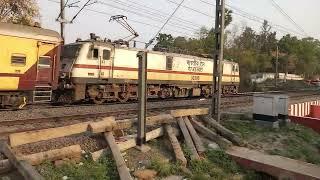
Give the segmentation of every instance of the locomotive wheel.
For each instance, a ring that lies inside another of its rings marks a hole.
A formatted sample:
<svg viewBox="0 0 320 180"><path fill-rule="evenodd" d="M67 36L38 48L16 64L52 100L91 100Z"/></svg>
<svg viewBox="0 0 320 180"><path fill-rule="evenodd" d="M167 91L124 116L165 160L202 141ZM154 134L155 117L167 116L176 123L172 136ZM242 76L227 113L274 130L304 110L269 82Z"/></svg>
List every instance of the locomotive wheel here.
<svg viewBox="0 0 320 180"><path fill-rule="evenodd" d="M120 92L118 96L118 98L119 102L124 103L128 101L129 99L129 93L127 92Z"/></svg>
<svg viewBox="0 0 320 180"><path fill-rule="evenodd" d="M103 99L103 94L100 92L94 99L93 97L93 101L94 103L99 105L104 103L105 99Z"/></svg>
<svg viewBox="0 0 320 180"><path fill-rule="evenodd" d="M100 98L97 98L97 97L93 99L93 102L96 104L100 105L104 103L104 99Z"/></svg>
<svg viewBox="0 0 320 180"><path fill-rule="evenodd" d="M167 98L171 96L170 94L171 94L169 89L162 89L162 90L158 92L158 98L159 96L162 100L163 99Z"/></svg>
<svg viewBox="0 0 320 180"><path fill-rule="evenodd" d="M206 89L203 91L203 95L205 98L209 98L210 96L210 89Z"/></svg>

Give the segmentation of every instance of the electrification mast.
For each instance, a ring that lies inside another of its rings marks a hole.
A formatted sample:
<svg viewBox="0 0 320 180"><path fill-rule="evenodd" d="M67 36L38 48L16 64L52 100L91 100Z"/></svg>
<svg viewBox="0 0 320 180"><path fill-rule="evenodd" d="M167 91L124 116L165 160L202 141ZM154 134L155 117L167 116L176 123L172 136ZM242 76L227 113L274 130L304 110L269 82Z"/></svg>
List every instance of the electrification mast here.
<svg viewBox="0 0 320 180"><path fill-rule="evenodd" d="M225 13L225 0L216 0L216 6L215 27L215 50L213 53L214 57L213 70L213 88L212 86L213 91L212 100L211 115L215 120L219 122L220 120L221 95L222 89L221 91L222 69L223 54L224 40L224 35Z"/></svg>

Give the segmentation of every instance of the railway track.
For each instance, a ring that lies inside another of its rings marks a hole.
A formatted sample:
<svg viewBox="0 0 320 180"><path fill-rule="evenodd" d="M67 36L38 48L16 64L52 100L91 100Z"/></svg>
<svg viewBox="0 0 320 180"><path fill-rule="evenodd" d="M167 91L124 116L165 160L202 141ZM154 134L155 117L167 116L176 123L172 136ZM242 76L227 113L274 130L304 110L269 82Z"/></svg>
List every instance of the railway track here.
<svg viewBox="0 0 320 180"><path fill-rule="evenodd" d="M85 122L107 116L114 116L118 119L133 118L137 117L137 103L130 103L126 104L115 104L109 105L87 106L75 106L55 108L53 109L56 110L61 111L66 108L70 108L71 110L66 113L57 114L53 113L45 113L37 117L22 118L1 120L1 112L0 115L0 137L6 137L8 134L13 133L33 130L56 127L73 124L81 122ZM151 115L168 112L170 110L180 108L191 108L208 107L211 103L210 99L193 99L191 100L173 100L162 102L148 102L148 115ZM240 96L228 97L223 98L222 103L222 108L225 110L229 108L240 107L250 107L252 103L252 98L248 95L244 96ZM316 97L320 98L320 94L307 94L303 95L299 94L293 94L290 96L293 101L297 99L306 98L312 98ZM72 112L72 109L78 109L78 108L87 109L101 108L101 111L87 111L83 113ZM34 113L40 112L45 109L30 110ZM31 111L29 110L22 110L25 111ZM15 111L18 113L19 111Z"/></svg>
<svg viewBox="0 0 320 180"><path fill-rule="evenodd" d="M45 109L50 109L72 107L86 107L91 106L95 107L109 105L123 104L127 104L136 103L136 101L132 100L131 101L125 102L124 103L118 102L110 102L102 104L95 104L92 102L85 102L67 105L57 104L46 103L34 104L30 104L25 107L21 110L26 110ZM267 92L246 92L244 93L222 95L222 99L231 98L245 97L252 96L255 94L265 93ZM166 101L166 102L183 100L198 99L200 98L198 97L191 98L187 97L189 98L172 98L164 99L152 98L148 99L148 102L153 102ZM301 95L300 93L306 93L306 91L299 91L293 90L295 91L287 91L284 93L297 93ZM13 111L18 111L20 110L12 109L0 109L0 112ZM266 93L278 93L282 91L280 91L270 91ZM314 90L310 90L308 91L315 92L315 90Z"/></svg>

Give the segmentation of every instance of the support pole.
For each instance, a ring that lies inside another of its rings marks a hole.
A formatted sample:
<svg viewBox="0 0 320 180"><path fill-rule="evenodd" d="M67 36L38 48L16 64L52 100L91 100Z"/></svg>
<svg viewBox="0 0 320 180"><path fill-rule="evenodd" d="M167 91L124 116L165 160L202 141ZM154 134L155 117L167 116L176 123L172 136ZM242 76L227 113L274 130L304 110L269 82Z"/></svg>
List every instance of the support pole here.
<svg viewBox="0 0 320 180"><path fill-rule="evenodd" d="M277 44L276 49L276 61L275 68L276 66L275 71L276 71L275 74L275 87L279 86L278 85L278 79L279 75L278 71L279 57L279 48Z"/></svg>
<svg viewBox="0 0 320 180"><path fill-rule="evenodd" d="M219 123L220 119L220 114L221 96L222 88L221 90L222 70L223 63L222 65L223 58L224 36L225 11L225 0L216 0L216 9L215 30L215 45L213 69L213 88L212 104L211 113L212 117L218 121Z"/></svg>
<svg viewBox="0 0 320 180"><path fill-rule="evenodd" d="M63 45L65 42L65 32L64 34L65 26L65 0L60 0L60 31L61 37L63 40Z"/></svg>
<svg viewBox="0 0 320 180"><path fill-rule="evenodd" d="M138 121L137 143L138 146L142 146L146 141L146 109L147 89L146 81L147 77L147 52L141 51L139 51L137 55L137 56L139 60L139 65L138 82L139 80L138 89L138 97L139 99L138 106L139 104Z"/></svg>

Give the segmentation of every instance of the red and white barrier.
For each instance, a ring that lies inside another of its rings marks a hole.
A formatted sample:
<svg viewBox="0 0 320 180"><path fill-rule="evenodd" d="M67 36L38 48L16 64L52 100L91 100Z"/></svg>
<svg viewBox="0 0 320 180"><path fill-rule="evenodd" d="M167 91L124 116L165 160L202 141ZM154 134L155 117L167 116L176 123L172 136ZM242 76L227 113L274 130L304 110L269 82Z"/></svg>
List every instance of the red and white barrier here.
<svg viewBox="0 0 320 180"><path fill-rule="evenodd" d="M316 100L316 101L305 102L303 103L291 104L289 108L289 116L295 116L304 117L310 114L310 106L313 105L320 105L320 100Z"/></svg>

